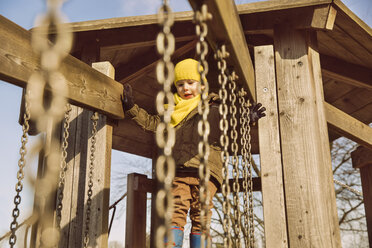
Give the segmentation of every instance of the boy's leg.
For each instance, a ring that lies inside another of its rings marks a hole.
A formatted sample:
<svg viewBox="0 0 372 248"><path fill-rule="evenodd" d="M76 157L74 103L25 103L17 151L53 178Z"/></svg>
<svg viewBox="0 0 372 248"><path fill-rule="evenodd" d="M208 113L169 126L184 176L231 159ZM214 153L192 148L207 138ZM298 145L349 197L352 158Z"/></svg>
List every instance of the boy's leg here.
<svg viewBox="0 0 372 248"><path fill-rule="evenodd" d="M173 243L173 247L181 248L183 243L183 233L184 227L186 223L187 213L190 207L191 194L189 185L187 183L187 178L183 177L175 177L173 181L172 193L173 197L173 204L172 225ZM164 241L167 242L167 240Z"/></svg>
<svg viewBox="0 0 372 248"><path fill-rule="evenodd" d="M201 208L200 207L200 203L199 198L200 200L199 191L199 185L192 185L191 188L191 194L192 198L190 212L190 216L192 223L192 228L190 236L190 247L193 248L200 247L201 237L201 227L200 212ZM213 204L212 200L217 190L217 188L215 184L211 181L209 181L208 185L208 189L210 197L210 205L209 203L207 218L208 224L210 224L211 220Z"/></svg>

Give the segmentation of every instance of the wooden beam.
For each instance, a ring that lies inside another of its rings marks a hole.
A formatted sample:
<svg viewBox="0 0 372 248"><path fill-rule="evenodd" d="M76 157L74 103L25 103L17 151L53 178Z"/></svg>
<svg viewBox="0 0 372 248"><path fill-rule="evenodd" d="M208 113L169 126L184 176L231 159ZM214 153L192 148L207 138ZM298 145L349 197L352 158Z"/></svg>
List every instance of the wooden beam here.
<svg viewBox="0 0 372 248"><path fill-rule="evenodd" d="M275 10L243 14L245 12L239 12L242 25L245 33L250 34L264 33L262 34L272 33L272 31L276 25L280 25L284 23L291 26L296 29L309 29L324 30L322 29L332 30L337 11L329 4L321 4L323 5L310 6L295 8Z"/></svg>
<svg viewBox="0 0 372 248"><path fill-rule="evenodd" d="M93 69L88 65L69 55L61 63L60 71L65 77L68 89L68 94L64 96L69 99L69 102L82 107L97 111L112 118L121 119L124 115L121 103L122 85L109 77ZM0 15L0 79L21 87L27 88L28 80L32 73L40 68L40 59L33 51L31 45L31 33ZM53 92L57 94L60 92Z"/></svg>
<svg viewBox="0 0 372 248"><path fill-rule="evenodd" d="M227 59L227 66L233 68L239 77L237 81L240 85L248 90L249 95L252 100L256 101L254 71L252 62L245 38L243 30L235 4L233 0L217 1L219 0L207 0L203 2L208 6L208 10L212 15L212 20L207 22L208 30L207 38L210 45L215 52L220 44L225 44L230 55ZM195 11L199 8L200 1L194 0L188 0Z"/></svg>
<svg viewBox="0 0 372 248"><path fill-rule="evenodd" d="M372 90L372 69L358 65L347 62L330 56L324 55L320 55L323 76L334 79L334 80L346 83L355 86Z"/></svg>
<svg viewBox="0 0 372 248"><path fill-rule="evenodd" d="M255 47L254 51L255 55L256 83L257 101L263 104L267 110L267 116L259 120L258 125L261 174L262 195L265 237L265 241L266 247L275 247L288 248L287 226L285 204L284 200L283 169L281 153L278 115L276 81L274 58L274 51L272 45L263 46Z"/></svg>
<svg viewBox="0 0 372 248"><path fill-rule="evenodd" d="M133 173L128 175L127 182L127 194L126 217L125 240L125 247L131 247L146 248L146 218L147 194L146 190L141 189L144 182L148 181L146 175Z"/></svg>
<svg viewBox="0 0 372 248"><path fill-rule="evenodd" d="M154 70L159 60L157 60L144 67L128 76L123 79L124 78L118 78L118 82L119 81L123 84L136 80L141 77L144 76ZM189 42L185 45L176 50L172 56L174 58L176 58L185 54L195 48L196 44L196 40ZM118 70L123 70L126 65L122 65Z"/></svg>
<svg viewBox="0 0 372 248"><path fill-rule="evenodd" d="M361 146L359 146L356 150L351 153L352 160L352 164L354 168L360 168L361 183L362 181L363 199L364 205L367 225L367 229L369 240L369 247L372 247L372 189L372 152L371 150Z"/></svg>
<svg viewBox="0 0 372 248"><path fill-rule="evenodd" d="M317 51L316 34L314 30L297 30L285 25L274 28L274 39L276 75L278 94L279 122L285 193L285 199L288 228L288 241L291 247L329 247L337 248L341 247L341 241L338 221L330 152L327 128L323 104L323 94L321 72L319 55Z"/></svg>
<svg viewBox="0 0 372 248"><path fill-rule="evenodd" d="M332 105L324 101L324 106L326 114L327 122L333 129L341 134L346 137L360 144L372 149L372 128L338 109Z"/></svg>

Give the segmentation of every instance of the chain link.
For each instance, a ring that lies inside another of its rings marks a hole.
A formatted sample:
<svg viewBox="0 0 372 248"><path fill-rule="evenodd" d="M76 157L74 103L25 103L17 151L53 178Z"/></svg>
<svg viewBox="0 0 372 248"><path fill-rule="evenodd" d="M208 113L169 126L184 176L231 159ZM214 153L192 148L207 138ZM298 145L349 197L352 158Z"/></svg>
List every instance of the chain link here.
<svg viewBox="0 0 372 248"><path fill-rule="evenodd" d="M173 96L171 89L174 77L174 65L170 60L175 48L175 40L171 30L174 20L173 14L169 5L168 0L163 0L163 3L158 12L158 19L161 29L157 37L157 51L162 56L156 67L156 74L158 82L164 88L157 94L156 101L156 106L159 116L161 117L161 121L157 127L156 134L156 141L158 146L161 150L156 162L156 175L158 186L158 191L156 195L156 210L160 219L160 223L156 231L156 248L164 248L164 241L167 240L167 247L171 247L172 242L171 225L171 219L173 211L172 206L173 197L171 193L172 183L175 173L175 163L172 154L172 150L175 143L175 131L170 124L171 116L174 106ZM168 108L163 107L168 103Z"/></svg>
<svg viewBox="0 0 372 248"><path fill-rule="evenodd" d="M247 114L246 118L247 122L246 138L247 140L246 144L246 148L248 156L248 199L249 203L248 208L248 215L249 219L248 223L249 229L248 227L249 233L249 247L252 248L254 247L255 238L254 237L254 225L253 204L253 185L252 172L253 160L251 152L251 133L250 135L251 128L249 124L250 124L250 108L249 110L250 105L251 105L249 100L247 100L246 103L245 107L247 110Z"/></svg>
<svg viewBox="0 0 372 248"><path fill-rule="evenodd" d="M15 206L12 212L13 221L11 222L10 227L11 234L9 240L10 247L14 247L16 243L17 239L16 233L15 233L18 228L18 224L17 219L19 217L20 211L18 207L21 202L21 198L20 194L23 188L23 183L22 181L24 177L24 172L23 170L26 164L25 157L27 152L26 145L28 141L29 122L30 118L29 99L28 101L29 96L29 92L26 92L25 97L25 112L23 117L24 121L22 128L23 133L21 137L21 147L19 152L21 157L18 162L19 169L17 173L17 182L15 188L16 192L16 196L14 198L14 202Z"/></svg>
<svg viewBox="0 0 372 248"><path fill-rule="evenodd" d="M222 172L223 176L223 182L221 187L224 200L222 205L224 217L223 221L224 239L224 247L229 248L231 247L231 239L230 224L231 220L230 215L230 207L229 196L230 192L229 179L229 169L228 171L229 163L229 143L228 130L229 126L227 118L228 112L228 104L227 106L228 95L226 87L227 87L226 62L225 58L227 58L228 54L226 51L225 45L223 45L216 51L215 58L217 60L218 68L220 72L218 76L218 82L220 86L219 92L219 96L222 102L219 106L219 112L222 118L221 119L219 125L222 132L220 139L220 143L223 149L221 153L221 159L223 162Z"/></svg>
<svg viewBox="0 0 372 248"><path fill-rule="evenodd" d="M47 3L47 11L43 16L38 16L37 23L38 27L33 30L31 40L33 49L40 57L40 70L35 71L29 79L26 91L26 109L27 117L24 125L28 125L28 120L31 115L36 122L36 126L39 131L48 133L48 139L44 140L45 143L44 152L46 159L43 178L37 181L35 192L35 203L37 214L40 218L41 235L40 240L42 246L49 247L53 247L57 245L59 240L59 232L52 226L53 220L53 213L52 209L44 209L45 205L45 199L50 199L57 186L55 180L57 176L60 146L56 136L56 128L63 116L63 107L67 101L64 97L67 93L67 88L65 78L58 70L62 60L70 50L72 43L72 34L66 25L58 25L64 21L59 10L63 2L62 0L49 0ZM27 141L27 127L23 136L21 157L18 175L19 180L16 187L17 193L15 200L16 207L13 212L13 216L19 216L19 212L18 205L21 199L19 193L22 189L23 168L25 165L24 157L26 153L25 144ZM18 225L15 217L11 225L12 236L9 241L11 248L16 242L15 229ZM41 151L39 144L34 144L31 150ZM55 29L55 34L51 37L49 34L51 29ZM45 91L50 88L50 92ZM53 42L48 41L52 38Z"/></svg>
<svg viewBox="0 0 372 248"><path fill-rule="evenodd" d="M249 247L249 201L248 182L249 184L248 173L249 167L248 162L247 139L247 127L249 124L247 120L249 118L246 106L246 102L245 97L247 94L243 88L239 92L240 118L241 152L242 157L241 159L243 179L243 184L242 182L243 190L243 205L244 203L243 212L243 224L241 227L242 232L244 236L244 241L245 247Z"/></svg>
<svg viewBox="0 0 372 248"><path fill-rule="evenodd" d="M87 196L88 196L86 204L86 216L85 223L84 242L84 248L88 248L89 242L90 219L93 191L93 178L94 164L95 158L96 142L97 128L99 117L98 113L96 112L95 111L91 118L92 122L92 133L90 151L90 161L89 168L88 181L88 185Z"/></svg>
<svg viewBox="0 0 372 248"><path fill-rule="evenodd" d="M207 218L209 210L210 201L211 201L208 189L208 184L210 177L210 169L208 165L208 159L210 151L210 147L208 142L208 138L210 131L210 126L208 121L209 107L208 97L209 85L206 76L208 73L208 63L205 56L208 54L208 45L206 41L206 37L208 32L207 21L211 19L211 16L208 12L206 4L203 4L195 13L194 19L196 24L196 34L198 37L198 41L196 45L196 52L198 59L198 70L201 80L200 88L201 96L201 100L198 105L198 112L201 117L198 123L198 131L200 138L198 146L198 150L200 158L199 172L200 184L200 204L201 208L200 212L201 226L201 247L205 246L205 240L207 240L207 247L210 247L210 243L209 234L210 224Z"/></svg>
<svg viewBox="0 0 372 248"><path fill-rule="evenodd" d="M58 229L62 228L61 227L62 210L63 206L63 200L64 194L63 194L65 182L65 177L67 169L67 163L66 159L67 157L68 139L69 135L70 117L70 113L72 109L70 104L66 104L66 109L63 126L62 156L61 157L60 170L58 187L57 198L56 219L56 224Z"/></svg>
<svg viewBox="0 0 372 248"><path fill-rule="evenodd" d="M233 209L234 217L232 220L235 235L236 245L237 248L241 248L240 237L240 220L241 216L240 211L239 190L240 192L239 177L239 168L238 147L237 140L238 136L237 127L237 120L236 116L237 112L236 102L237 98L236 91L236 83L235 81L237 77L234 71L232 71L229 77L228 85L230 92L229 97L229 101L230 105L229 108L231 116L230 120L231 132L230 130L231 146L231 150L233 154L232 159L233 170L232 171L234 180L233 183L233 202L234 204Z"/></svg>

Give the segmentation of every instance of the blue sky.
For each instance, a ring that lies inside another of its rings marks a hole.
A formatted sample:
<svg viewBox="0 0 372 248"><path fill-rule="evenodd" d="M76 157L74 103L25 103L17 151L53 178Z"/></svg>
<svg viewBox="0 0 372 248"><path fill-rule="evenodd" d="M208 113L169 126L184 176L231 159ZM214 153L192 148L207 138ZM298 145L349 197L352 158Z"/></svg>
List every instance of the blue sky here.
<svg viewBox="0 0 372 248"><path fill-rule="evenodd" d="M13 198L15 193L14 186L16 182L17 162L19 158L18 152L20 145L21 128L18 124L19 107L21 96L21 89L17 87L4 82L0 81L0 114L1 118L0 127L0 152L2 173L0 173L0 198L2 201L0 205L0 237L4 233L9 230L11 211L13 207ZM111 0L107 1L101 0L68 0L63 6L63 12L67 17L70 22L92 20L116 17L142 15L155 13L160 5L161 0ZM0 0L0 14L28 30L32 27L36 16L45 11L45 2L41 0ZM348 0L343 2L362 19L369 25L372 26L372 0ZM30 213L26 209L32 206L33 193L27 185L22 193L23 201L21 205L21 219L25 217ZM124 161L127 157L117 152L113 152L112 163L113 171L122 170ZM111 236L110 240L118 240L122 242L124 230L122 224L126 222L121 218L117 223ZM170 1L172 6L173 11L178 11L191 10L187 1L174 0ZM253 1L240 0L236 0L237 3L244 3Z"/></svg>

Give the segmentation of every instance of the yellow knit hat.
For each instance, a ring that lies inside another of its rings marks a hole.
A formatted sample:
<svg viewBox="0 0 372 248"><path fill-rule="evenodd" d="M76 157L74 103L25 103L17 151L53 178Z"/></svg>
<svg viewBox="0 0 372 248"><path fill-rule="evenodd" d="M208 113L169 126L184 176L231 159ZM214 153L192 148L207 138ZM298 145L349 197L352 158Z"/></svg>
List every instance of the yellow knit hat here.
<svg viewBox="0 0 372 248"><path fill-rule="evenodd" d="M198 61L197 61L193 59L190 58L183 60L176 64L174 71L175 76L174 80L174 84L175 83L180 80L191 79L200 82L200 75L198 71ZM201 70L204 70L202 66L201 65Z"/></svg>

